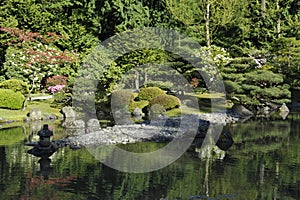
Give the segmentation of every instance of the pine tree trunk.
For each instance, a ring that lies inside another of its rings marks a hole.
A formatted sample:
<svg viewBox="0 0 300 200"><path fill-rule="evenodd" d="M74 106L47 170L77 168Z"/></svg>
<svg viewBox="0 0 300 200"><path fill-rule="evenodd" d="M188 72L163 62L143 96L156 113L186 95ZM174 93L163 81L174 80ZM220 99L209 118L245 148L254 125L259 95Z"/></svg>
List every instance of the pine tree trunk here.
<svg viewBox="0 0 300 200"><path fill-rule="evenodd" d="M261 0L261 15L264 29L265 27L265 19L266 15L265 17L266 13L266 4L265 0ZM267 42L267 38L265 34L264 38L264 42Z"/></svg>
<svg viewBox="0 0 300 200"><path fill-rule="evenodd" d="M209 29L210 21L210 8L211 4L209 0L206 7L206 15L205 20L206 36L206 40L207 46L209 49L211 44L210 39L210 27Z"/></svg>
<svg viewBox="0 0 300 200"><path fill-rule="evenodd" d="M262 20L265 21L266 6L266 4L265 0L261 0L261 12Z"/></svg>
<svg viewBox="0 0 300 200"><path fill-rule="evenodd" d="M281 21L280 17L278 17L277 22L277 33L278 39L280 37L281 27ZM279 0L277 0L276 3L276 10L278 14L280 9L279 3Z"/></svg>

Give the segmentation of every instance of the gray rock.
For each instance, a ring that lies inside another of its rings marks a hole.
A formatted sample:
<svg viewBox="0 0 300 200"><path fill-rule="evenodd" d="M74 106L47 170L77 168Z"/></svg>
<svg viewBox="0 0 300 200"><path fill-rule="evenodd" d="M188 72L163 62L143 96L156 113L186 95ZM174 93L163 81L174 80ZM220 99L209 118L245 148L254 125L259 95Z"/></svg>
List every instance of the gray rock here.
<svg viewBox="0 0 300 200"><path fill-rule="evenodd" d="M26 115L30 118L28 119L32 121L41 120L42 118L42 114L41 110L40 110L37 108L32 108L28 114Z"/></svg>
<svg viewBox="0 0 300 200"><path fill-rule="evenodd" d="M90 127L99 127L100 129L100 125L98 119L91 119L87 121L87 126Z"/></svg>
<svg viewBox="0 0 300 200"><path fill-rule="evenodd" d="M66 119L62 124L63 127L71 129L84 129L85 127L85 122L82 120Z"/></svg>
<svg viewBox="0 0 300 200"><path fill-rule="evenodd" d="M89 133L93 132L98 131L101 129L98 119L90 119L86 124L87 128L86 126L86 132Z"/></svg>
<svg viewBox="0 0 300 200"><path fill-rule="evenodd" d="M118 110L114 112L114 120L116 124L130 124L132 123L131 118L131 113L130 113L125 110Z"/></svg>
<svg viewBox="0 0 300 200"><path fill-rule="evenodd" d="M241 116L241 117L245 117L254 115L253 112L252 112L246 108L242 105L235 104L231 109L231 111Z"/></svg>
<svg viewBox="0 0 300 200"><path fill-rule="evenodd" d="M283 103L281 107L279 109L280 112L289 112L290 111L288 107L287 107L285 103Z"/></svg>
<svg viewBox="0 0 300 200"><path fill-rule="evenodd" d="M30 122L29 117L26 117L22 120L26 123L29 122L29 120ZM0 120L1 122L1 118Z"/></svg>
<svg viewBox="0 0 300 200"><path fill-rule="evenodd" d="M30 125L30 133L34 133L32 134L39 133L37 132L41 130L43 125L42 126L42 121L38 120L40 121L37 120L35 121L30 122L29 127Z"/></svg>
<svg viewBox="0 0 300 200"><path fill-rule="evenodd" d="M283 118L281 119L285 120L289 113L289 109L284 102L283 105L278 109L279 113L279 115Z"/></svg>
<svg viewBox="0 0 300 200"><path fill-rule="evenodd" d="M48 114L43 114L43 118L41 119L46 120L50 120L50 118Z"/></svg>
<svg viewBox="0 0 300 200"><path fill-rule="evenodd" d="M135 108L133 112L132 113L133 117L137 117L141 116L144 117L145 115L142 110L143 109L138 108Z"/></svg>
<svg viewBox="0 0 300 200"><path fill-rule="evenodd" d="M63 107L61 111L63 114L65 119L66 118L75 118L76 117L76 113L73 109L72 107Z"/></svg>
<svg viewBox="0 0 300 200"><path fill-rule="evenodd" d="M57 119L57 118L55 114L50 114L49 117L49 119Z"/></svg>
<svg viewBox="0 0 300 200"><path fill-rule="evenodd" d="M65 130L68 136L76 136L85 135L86 131L85 133L85 129L78 129L70 128L66 128Z"/></svg>

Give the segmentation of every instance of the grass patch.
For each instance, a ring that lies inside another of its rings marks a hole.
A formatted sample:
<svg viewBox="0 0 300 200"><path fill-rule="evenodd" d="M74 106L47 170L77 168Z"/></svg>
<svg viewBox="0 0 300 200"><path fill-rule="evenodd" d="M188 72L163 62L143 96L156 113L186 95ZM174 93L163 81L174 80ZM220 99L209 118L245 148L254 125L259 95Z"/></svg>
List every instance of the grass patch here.
<svg viewBox="0 0 300 200"><path fill-rule="evenodd" d="M27 115L32 108L36 108L40 109L43 114L53 114L57 116L61 115L60 114L60 109L50 107L50 101L27 101L27 106L25 110L19 110L1 109L0 107L0 118L11 120L22 121Z"/></svg>

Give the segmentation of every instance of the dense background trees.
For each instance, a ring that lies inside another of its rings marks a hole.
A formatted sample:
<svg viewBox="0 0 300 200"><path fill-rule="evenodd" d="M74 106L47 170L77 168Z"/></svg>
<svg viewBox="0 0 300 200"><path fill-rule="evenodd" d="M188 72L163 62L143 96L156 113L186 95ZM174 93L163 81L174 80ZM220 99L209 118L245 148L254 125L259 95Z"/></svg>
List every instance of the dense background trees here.
<svg viewBox="0 0 300 200"><path fill-rule="evenodd" d="M290 0L286 1L280 0L273 1L265 0L257 1L217 0L166 0L162 1L128 0L54 0L50 1L40 0L3 0L0 4L0 81L12 78L16 78L26 81L37 90L41 89L42 79L56 75L66 75L71 80L76 77L78 70L82 69L81 63L85 62L90 51L100 42L120 32L141 27L159 27L172 28L192 37L203 46L205 51L209 52L215 60L220 57L225 57L223 53L214 51L215 47L225 50L227 59L235 59L239 57L252 59L257 62L259 67L245 67L250 79L263 72L274 77L283 77L282 85L287 84L293 88L300 87L298 75L299 71L300 46L299 44L300 4L298 0ZM156 58L165 61L178 71L192 71L188 63L178 57L147 49L133 52L129 55L124 56L113 63L111 76L101 80L108 84L112 78L113 85L123 72L138 65L153 62ZM223 74L228 83L238 75L231 70L233 65L226 65L222 63L216 63ZM28 68L28 64L32 58L48 52L57 53L53 55L48 55L39 60L33 59L31 63L33 68ZM50 63L52 57L62 55L60 62ZM198 75L190 73L185 75L192 81L193 78L202 79ZM252 80L248 80L247 84L253 88L258 85ZM273 93L266 101L277 97ZM289 96L286 92L279 98L285 98ZM230 96L237 93L237 91L230 91ZM193 87L202 87L206 85L200 84ZM177 42L182 42L181 38L177 38ZM246 91L241 94L248 96ZM160 55L155 57L154 52ZM244 72L239 72L242 77ZM14 32L7 30L19 30ZM276 90L270 90L271 94ZM105 89L111 87L106 85ZM36 55L31 54L33 51Z"/></svg>

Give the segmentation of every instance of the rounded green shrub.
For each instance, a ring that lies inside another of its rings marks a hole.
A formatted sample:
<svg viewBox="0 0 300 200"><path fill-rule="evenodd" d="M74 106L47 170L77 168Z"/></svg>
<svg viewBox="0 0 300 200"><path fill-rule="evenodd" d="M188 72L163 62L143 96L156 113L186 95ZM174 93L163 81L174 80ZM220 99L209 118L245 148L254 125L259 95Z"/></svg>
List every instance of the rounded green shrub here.
<svg viewBox="0 0 300 200"><path fill-rule="evenodd" d="M23 105L25 99L24 95L18 92L14 92L13 90L9 89L0 89L0 106L1 108L16 109L20 109L24 106Z"/></svg>
<svg viewBox="0 0 300 200"><path fill-rule="evenodd" d="M163 95L156 96L155 98L151 100L149 104L150 106L150 107L155 105L156 104L162 105L165 110L171 110L171 109L180 107L181 103L180 99L172 95L163 94Z"/></svg>
<svg viewBox="0 0 300 200"><path fill-rule="evenodd" d="M156 97L160 95L162 95L166 93L161 89L157 87L148 87L146 88L142 88L141 91L140 91L138 96L139 100L143 100L150 101Z"/></svg>
<svg viewBox="0 0 300 200"><path fill-rule="evenodd" d="M28 93L29 91L29 87L27 83L21 80L15 79L8 79L10 80L6 80L0 83L0 89L10 89L14 91L15 92L19 92L23 94L24 95Z"/></svg>

